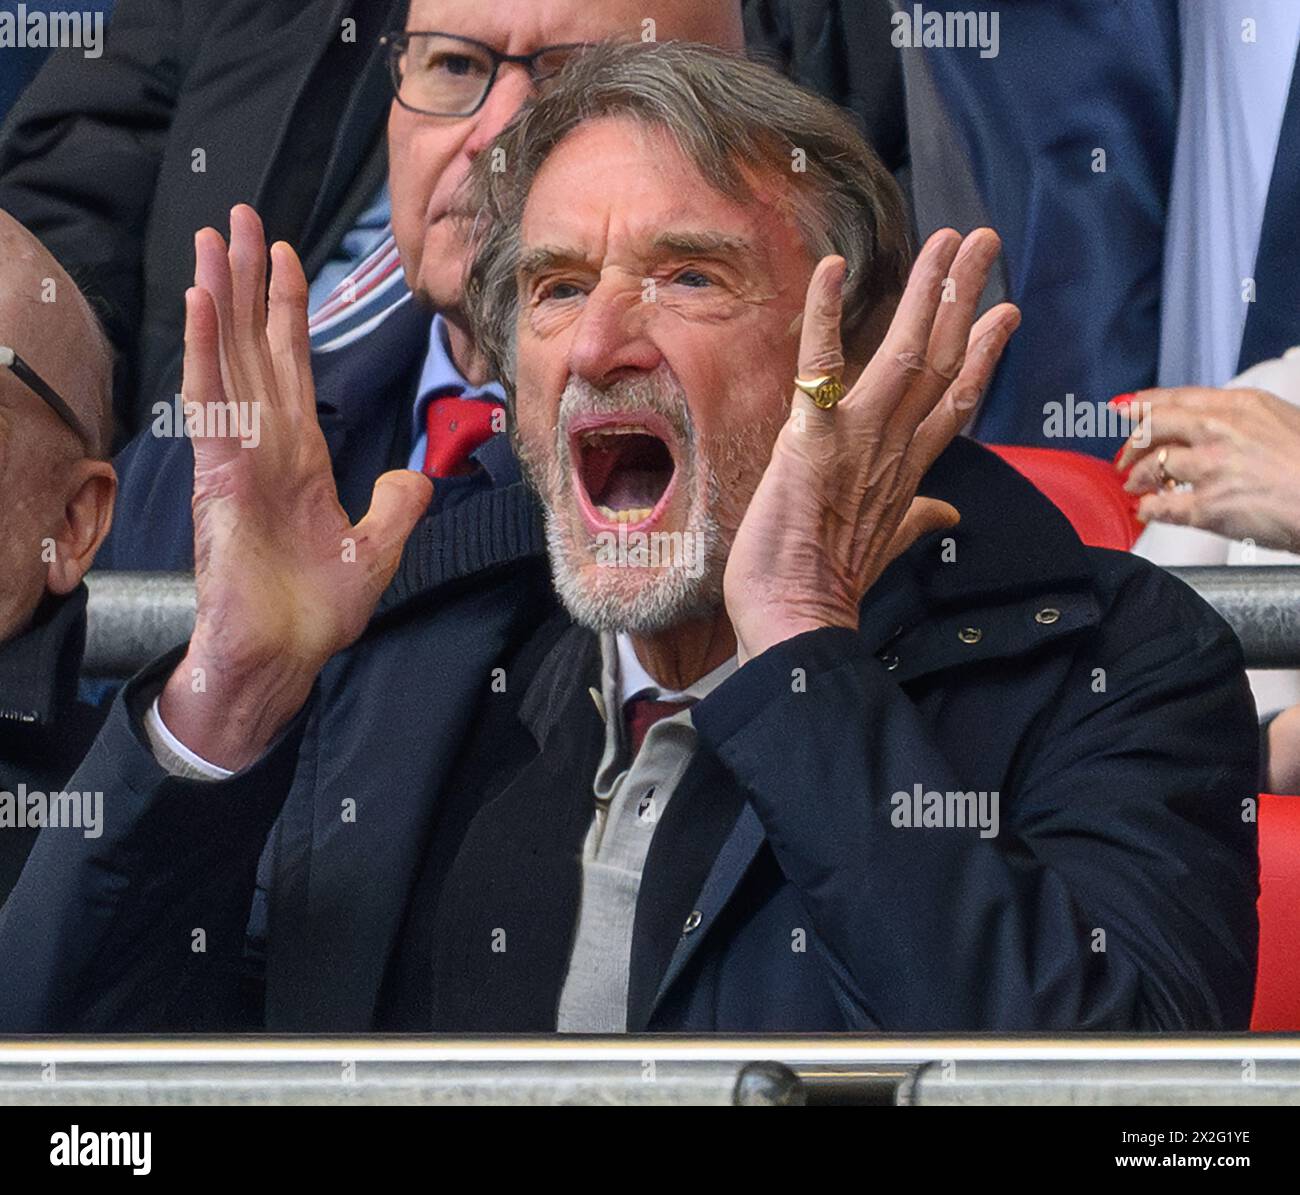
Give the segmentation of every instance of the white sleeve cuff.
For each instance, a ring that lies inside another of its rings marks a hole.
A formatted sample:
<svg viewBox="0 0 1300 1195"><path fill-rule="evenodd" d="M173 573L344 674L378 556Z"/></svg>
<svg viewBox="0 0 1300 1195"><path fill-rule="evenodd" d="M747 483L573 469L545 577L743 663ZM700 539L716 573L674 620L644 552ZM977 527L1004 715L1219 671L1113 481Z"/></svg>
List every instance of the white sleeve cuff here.
<svg viewBox="0 0 1300 1195"><path fill-rule="evenodd" d="M155 760L172 776L187 779L212 781L230 778L234 773L204 759L192 751L176 738L163 722L159 708L160 696L150 704L145 714L144 726Z"/></svg>

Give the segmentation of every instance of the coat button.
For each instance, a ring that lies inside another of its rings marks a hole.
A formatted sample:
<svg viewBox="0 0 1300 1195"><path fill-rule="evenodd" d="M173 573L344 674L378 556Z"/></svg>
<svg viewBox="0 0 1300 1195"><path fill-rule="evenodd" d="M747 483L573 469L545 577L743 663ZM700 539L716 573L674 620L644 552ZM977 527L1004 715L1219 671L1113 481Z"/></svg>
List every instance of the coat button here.
<svg viewBox="0 0 1300 1195"><path fill-rule="evenodd" d="M1049 607L1039 610L1035 615L1035 621L1042 625L1050 625L1056 623L1059 619L1061 615L1058 609Z"/></svg>
<svg viewBox="0 0 1300 1195"><path fill-rule="evenodd" d="M898 656L894 654L887 654L881 657L881 662L887 671L893 671L898 668L900 661Z"/></svg>
<svg viewBox="0 0 1300 1195"><path fill-rule="evenodd" d="M690 913L685 922L683 928L683 935L689 934L699 927L702 921L702 914L698 909Z"/></svg>
<svg viewBox="0 0 1300 1195"><path fill-rule="evenodd" d="M964 627L958 633L958 637L962 643L969 645L974 645L981 641L983 632L980 628L974 627Z"/></svg>

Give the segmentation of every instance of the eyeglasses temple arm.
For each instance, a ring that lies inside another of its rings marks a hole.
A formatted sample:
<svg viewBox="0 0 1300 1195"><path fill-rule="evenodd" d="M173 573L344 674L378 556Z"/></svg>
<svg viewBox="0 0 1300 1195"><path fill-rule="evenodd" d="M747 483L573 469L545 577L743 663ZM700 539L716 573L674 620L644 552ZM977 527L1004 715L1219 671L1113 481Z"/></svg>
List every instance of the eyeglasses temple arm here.
<svg viewBox="0 0 1300 1195"><path fill-rule="evenodd" d="M58 393L51 388L12 348L0 347L0 367L6 367L49 405L62 420L72 428L86 447L93 450L93 441L82 422Z"/></svg>

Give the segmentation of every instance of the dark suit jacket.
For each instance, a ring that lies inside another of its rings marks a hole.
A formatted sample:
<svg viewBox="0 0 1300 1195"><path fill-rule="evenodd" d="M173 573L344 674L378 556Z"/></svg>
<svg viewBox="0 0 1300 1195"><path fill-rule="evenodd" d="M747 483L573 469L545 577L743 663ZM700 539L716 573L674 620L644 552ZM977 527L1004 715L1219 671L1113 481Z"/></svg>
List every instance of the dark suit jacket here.
<svg viewBox="0 0 1300 1195"><path fill-rule="evenodd" d="M309 277L322 265L386 175L383 128L392 92L376 41L383 32L404 22L406 0L178 0L117 0L102 59L88 60L76 53L55 54L12 111L0 139L0 204L38 236L99 307L121 359L115 402L124 434L141 425L152 402L178 389L184 291L193 281L193 234L204 225L227 229L229 209L238 202L252 203L264 217L269 239L286 239L302 253ZM356 20L356 40L343 40L343 19Z"/></svg>
<svg viewBox="0 0 1300 1195"><path fill-rule="evenodd" d="M749 52L782 70L795 82L838 103L856 116L869 143L892 172L905 174L909 162L908 121L904 98L902 56L890 42L892 4L885 0L744 0L745 37Z"/></svg>
<svg viewBox="0 0 1300 1195"><path fill-rule="evenodd" d="M694 708L701 748L656 831L641 888L632 947L629 1028L655 1031L1244 1030L1251 1009L1257 931L1255 826L1240 813L1257 776L1254 711L1231 630L1183 585L1136 557L1083 548L1062 517L1028 483L976 445L958 440L938 461L921 488L962 510L955 557L933 536L896 561L865 598L859 632L822 629L771 648ZM113 816L98 842L43 835L0 921L0 1026L9 1031L177 1029L367 1030L401 1021L400 987L430 986L430 1028L495 1031L552 1027L579 891L577 833L590 820L592 714L581 714L592 643L556 610L534 503L520 487L487 493L421 524L367 636L329 663L307 708L261 761L227 782L206 785L165 777L145 746L139 715L170 659L127 686L75 783L105 790ZM893 794L923 791L1000 793L1000 833L895 826ZM421 942L430 972L410 963L410 942ZM502 927L510 948L490 949Z"/></svg>
<svg viewBox="0 0 1300 1195"><path fill-rule="evenodd" d="M61 789L80 763L107 715L107 707L92 706L78 698L77 683L85 642L87 590L82 586L64 599L45 598L27 629L0 644L0 793L18 794L20 786L45 793ZM34 827L5 824L5 816L0 813L0 903L7 897L23 866L38 833Z"/></svg>
<svg viewBox="0 0 1300 1195"><path fill-rule="evenodd" d="M985 442L1060 446L1044 429L1043 402L1074 392L1079 402L1094 402L1156 384L1165 234L1178 123L1181 54L1177 0L1136 0L1120 5L1058 0L1051 4L1021 4L1002 24L998 58L983 61L976 51L948 48L902 50L900 55L910 139L908 150L918 238L950 224L962 231L990 223L1003 238L1003 254L985 295L984 306L1010 298L1025 314L981 406L972 433ZM891 108L862 102L890 76L888 70L846 72L842 64L888 61L889 24L887 0L747 0L747 19L755 39L772 43L795 78L869 118ZM1300 69L1294 69L1276 149L1254 269L1255 298L1248 306L1237 366L1239 373L1300 343L1300 240L1295 234L1300 196ZM1110 459L1120 438L1100 434L1075 440L1067 446ZM962 0L931 0L926 11L968 10ZM1106 172L1092 172L1095 147L1107 150ZM893 6L911 15L912 4L896 0Z"/></svg>

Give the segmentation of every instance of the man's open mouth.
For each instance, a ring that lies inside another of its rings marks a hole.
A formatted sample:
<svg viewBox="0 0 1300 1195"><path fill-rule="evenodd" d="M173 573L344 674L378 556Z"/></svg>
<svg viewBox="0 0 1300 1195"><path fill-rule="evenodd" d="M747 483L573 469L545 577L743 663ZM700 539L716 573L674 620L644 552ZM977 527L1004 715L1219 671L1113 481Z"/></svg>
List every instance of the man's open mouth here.
<svg viewBox="0 0 1300 1195"><path fill-rule="evenodd" d="M574 420L569 430L571 458L575 474L575 486L586 521L593 530L606 530L623 524L630 528L651 524L667 505L675 488L676 462L671 446L675 441L667 421L651 412L632 415L583 416Z"/></svg>

